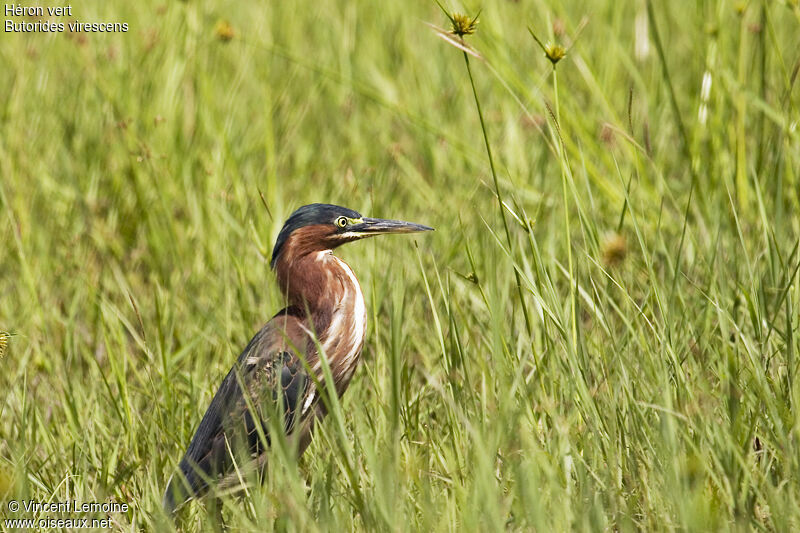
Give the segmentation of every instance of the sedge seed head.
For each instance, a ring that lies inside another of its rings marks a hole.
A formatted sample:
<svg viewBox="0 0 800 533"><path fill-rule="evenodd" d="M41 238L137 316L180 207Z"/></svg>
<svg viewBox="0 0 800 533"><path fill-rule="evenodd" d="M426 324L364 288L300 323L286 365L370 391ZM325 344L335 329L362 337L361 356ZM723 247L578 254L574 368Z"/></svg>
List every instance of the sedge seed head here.
<svg viewBox="0 0 800 533"><path fill-rule="evenodd" d="M460 13L454 13L450 16L452 29L451 28L451 33L460 37L467 35L472 35L476 30L478 22L477 16L473 17Z"/></svg>
<svg viewBox="0 0 800 533"><path fill-rule="evenodd" d="M557 64L558 62L566 56L566 49L559 45L552 43L548 43L544 49L546 57L550 60L553 65Z"/></svg>

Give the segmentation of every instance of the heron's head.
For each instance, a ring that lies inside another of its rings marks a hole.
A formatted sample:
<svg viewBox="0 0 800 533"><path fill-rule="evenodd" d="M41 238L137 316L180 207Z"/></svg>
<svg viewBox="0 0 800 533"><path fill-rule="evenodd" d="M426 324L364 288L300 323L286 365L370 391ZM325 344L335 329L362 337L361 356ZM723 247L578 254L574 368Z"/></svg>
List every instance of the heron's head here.
<svg viewBox="0 0 800 533"><path fill-rule="evenodd" d="M276 240L270 265L274 268L277 259L289 250L294 254L302 255L318 251L333 249L342 244L370 236L394 233L411 233L434 230L430 227L405 221L364 217L354 210L330 204L310 204L299 208L287 219Z"/></svg>

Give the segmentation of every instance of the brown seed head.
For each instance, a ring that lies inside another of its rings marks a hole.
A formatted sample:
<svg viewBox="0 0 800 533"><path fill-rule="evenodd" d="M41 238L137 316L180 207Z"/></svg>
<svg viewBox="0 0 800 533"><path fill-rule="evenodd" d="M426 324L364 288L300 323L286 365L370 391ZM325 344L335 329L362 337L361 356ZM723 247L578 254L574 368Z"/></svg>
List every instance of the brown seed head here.
<svg viewBox="0 0 800 533"><path fill-rule="evenodd" d="M601 127L599 135L600 140L607 146L613 146L615 138L615 134L613 126L609 122L604 122Z"/></svg>
<svg viewBox="0 0 800 533"><path fill-rule="evenodd" d="M601 250L604 264L608 266L613 266L622 262L625 258L627 254L627 242L625 237L618 233L611 233L603 242Z"/></svg>
<svg viewBox="0 0 800 533"><path fill-rule="evenodd" d="M561 37L565 34L566 28L563 19L558 18L553 21L552 25L553 35L556 37Z"/></svg>

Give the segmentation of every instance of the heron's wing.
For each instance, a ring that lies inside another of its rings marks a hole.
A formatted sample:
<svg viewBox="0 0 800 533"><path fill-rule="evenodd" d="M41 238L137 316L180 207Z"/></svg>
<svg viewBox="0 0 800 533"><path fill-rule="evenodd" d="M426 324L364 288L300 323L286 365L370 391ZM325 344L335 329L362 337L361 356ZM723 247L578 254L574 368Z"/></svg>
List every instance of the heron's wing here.
<svg viewBox="0 0 800 533"><path fill-rule="evenodd" d="M313 383L295 352L299 348L304 348L307 339L299 319L286 313L279 313L254 336L222 383L207 410L179 466L180 476L171 479L164 496L164 505L170 511L194 496L202 495L208 488L209 482L229 474L233 468L232 453L246 452L251 457L258 457L270 442L267 419L283 411L283 429L290 435L304 414L311 412L310 406L314 401Z"/></svg>

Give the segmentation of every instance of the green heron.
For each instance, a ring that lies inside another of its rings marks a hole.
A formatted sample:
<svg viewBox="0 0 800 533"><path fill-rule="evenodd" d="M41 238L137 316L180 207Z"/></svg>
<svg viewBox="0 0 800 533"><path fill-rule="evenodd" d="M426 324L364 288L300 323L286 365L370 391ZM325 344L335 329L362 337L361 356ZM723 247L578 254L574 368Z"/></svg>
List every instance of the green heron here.
<svg viewBox="0 0 800 533"><path fill-rule="evenodd" d="M341 244L380 234L423 232L433 228L408 222L364 217L352 209L326 204L311 204L299 208L286 221L277 238L270 263L287 304L254 336L224 379L201 421L174 476L169 481L164 497L164 508L171 513L188 500L203 495L214 484L235 483L237 478L234 449L241 451L249 464L261 469L265 464L266 446L270 444L269 417L284 417L278 426L295 439L300 454L308 446L315 420L325 417L327 407L321 397L326 394L322 355L327 359L336 393L339 397L345 392L358 364L366 332L366 309L361 288L351 268L331 252Z"/></svg>

